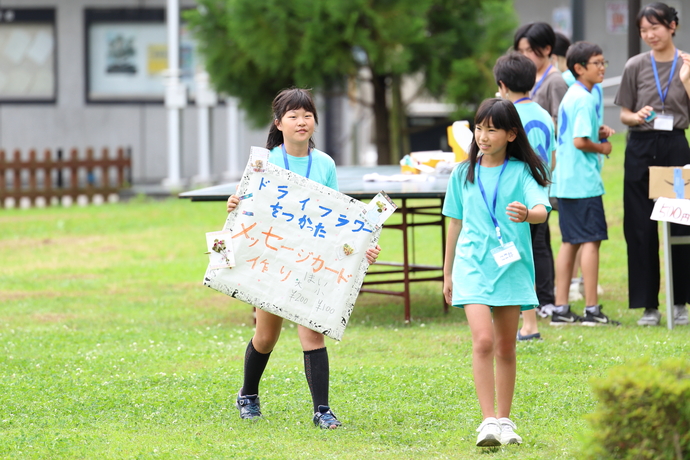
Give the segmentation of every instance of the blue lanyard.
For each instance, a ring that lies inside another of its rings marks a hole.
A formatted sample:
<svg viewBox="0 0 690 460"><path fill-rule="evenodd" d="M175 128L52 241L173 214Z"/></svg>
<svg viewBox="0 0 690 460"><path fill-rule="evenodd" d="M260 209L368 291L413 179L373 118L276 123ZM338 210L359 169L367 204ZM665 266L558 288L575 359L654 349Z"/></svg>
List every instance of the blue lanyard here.
<svg viewBox="0 0 690 460"><path fill-rule="evenodd" d="M589 93L591 93L591 89L590 91L583 83L578 80L578 81L575 82L575 84L580 86L584 89Z"/></svg>
<svg viewBox="0 0 690 460"><path fill-rule="evenodd" d="M664 91L662 91L658 72L655 59L650 51L650 57L658 93L660 97L662 105L662 113L664 112L665 102L671 83L673 77L677 62L679 54L677 50L676 51L671 69L667 86Z"/></svg>
<svg viewBox="0 0 690 460"><path fill-rule="evenodd" d="M284 144L281 144L281 146L283 154L285 169L289 171L290 169L288 159L288 157ZM307 171L305 177L309 178L311 168L312 164L312 159L311 152L309 149L308 154L308 162Z"/></svg>
<svg viewBox="0 0 690 460"><path fill-rule="evenodd" d="M532 92L532 96L534 96L537 92L543 83L545 79L548 75L553 66L549 65L545 72L535 86Z"/></svg>
<svg viewBox="0 0 690 460"><path fill-rule="evenodd" d="M507 166L508 162L507 156L498 177L496 184L494 192L493 202L493 207L490 208L486 193L480 178L481 162L481 156L478 162L479 166L477 169L477 182L481 193L490 215L496 230L497 237L501 245L503 246L503 243L499 224L495 214L497 199L498 188L500 181L500 179Z"/></svg>
<svg viewBox="0 0 690 460"><path fill-rule="evenodd" d="M524 101L531 101L531 98L529 97L523 97L513 102L515 105Z"/></svg>

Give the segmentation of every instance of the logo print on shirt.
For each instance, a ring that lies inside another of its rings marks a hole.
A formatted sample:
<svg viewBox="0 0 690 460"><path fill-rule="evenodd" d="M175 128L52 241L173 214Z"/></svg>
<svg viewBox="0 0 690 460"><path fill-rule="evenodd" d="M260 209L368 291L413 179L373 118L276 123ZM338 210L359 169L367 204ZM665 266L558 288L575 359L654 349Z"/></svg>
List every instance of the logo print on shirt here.
<svg viewBox="0 0 690 460"><path fill-rule="evenodd" d="M543 161L548 164L548 152L552 150L550 147L550 132L548 128L545 124L538 120L533 120L529 122L524 126L527 135L529 136L530 131L534 129L538 129L542 131L544 135L546 145L544 146L540 144L536 147L539 154Z"/></svg>
<svg viewBox="0 0 690 460"><path fill-rule="evenodd" d="M564 143L563 136L564 136L568 126L568 118L564 110L562 108L560 112L559 123L559 135L558 142L560 146Z"/></svg>

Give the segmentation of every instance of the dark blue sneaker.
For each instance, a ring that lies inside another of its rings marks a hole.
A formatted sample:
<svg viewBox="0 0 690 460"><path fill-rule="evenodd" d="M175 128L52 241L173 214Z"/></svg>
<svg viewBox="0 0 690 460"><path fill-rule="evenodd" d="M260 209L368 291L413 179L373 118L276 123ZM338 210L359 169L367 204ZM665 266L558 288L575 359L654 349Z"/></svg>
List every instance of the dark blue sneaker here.
<svg viewBox="0 0 690 460"><path fill-rule="evenodd" d="M262 416L260 409L260 401L258 395L242 395L238 393L236 405L240 412L240 417L243 419L256 419Z"/></svg>
<svg viewBox="0 0 690 460"><path fill-rule="evenodd" d="M323 429L333 429L337 428L341 426L341 422L336 418L335 414L331 411L329 406L318 405L318 411L314 414L313 421L315 425Z"/></svg>

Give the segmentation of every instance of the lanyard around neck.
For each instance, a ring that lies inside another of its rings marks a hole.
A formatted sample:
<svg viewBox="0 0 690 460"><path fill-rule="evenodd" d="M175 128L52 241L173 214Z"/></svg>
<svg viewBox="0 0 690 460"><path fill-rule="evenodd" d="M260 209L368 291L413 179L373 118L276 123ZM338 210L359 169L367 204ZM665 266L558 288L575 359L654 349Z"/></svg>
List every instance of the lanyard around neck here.
<svg viewBox="0 0 690 460"><path fill-rule="evenodd" d="M575 82L575 84L580 86L584 89L589 93L591 93L591 90L587 88L587 86L582 83L579 80Z"/></svg>
<svg viewBox="0 0 690 460"><path fill-rule="evenodd" d="M288 159L288 155L284 144L281 144L281 146L283 154L285 169L289 171L290 169ZM312 162L311 150L308 150L308 162L307 171L305 177L309 178Z"/></svg>
<svg viewBox="0 0 690 460"><path fill-rule="evenodd" d="M516 105L524 101L531 101L531 98L529 97L523 97L513 102L514 104L515 105Z"/></svg>
<svg viewBox="0 0 690 460"><path fill-rule="evenodd" d="M650 57L657 89L661 100L663 113L665 106L665 101L669 90L676 66L679 54L677 49L676 50L668 81L666 88L662 92L659 76L655 59L652 52L650 52Z"/></svg>
<svg viewBox="0 0 690 460"><path fill-rule="evenodd" d="M481 156L478 161L479 166L477 169L477 183L484 201L486 205L496 230L497 237L501 245L503 244L500 228L495 212L497 201L497 196L500 179L508 164L508 158L505 159L497 180L492 203L492 206L490 206L487 198L486 193L480 178L481 162Z"/></svg>
<svg viewBox="0 0 690 460"><path fill-rule="evenodd" d="M553 66L549 65L539 81L537 83L534 88L532 92L532 96L534 96L537 92L541 86L548 75Z"/></svg>

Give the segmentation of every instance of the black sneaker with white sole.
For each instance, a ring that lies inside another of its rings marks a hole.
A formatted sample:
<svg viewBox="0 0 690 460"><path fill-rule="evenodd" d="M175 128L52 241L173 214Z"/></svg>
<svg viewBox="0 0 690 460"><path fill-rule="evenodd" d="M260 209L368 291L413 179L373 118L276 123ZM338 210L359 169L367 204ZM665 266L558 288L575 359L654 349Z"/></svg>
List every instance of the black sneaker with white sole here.
<svg viewBox="0 0 690 460"><path fill-rule="evenodd" d="M570 306L568 304L566 312L561 313L555 310L554 310L552 315L550 325L553 326L569 325L578 324L582 322L583 318L578 315L574 313L570 310Z"/></svg>
<svg viewBox="0 0 690 460"><path fill-rule="evenodd" d="M602 306L598 305L595 313L585 310L585 315L581 325L587 326L610 325L618 326L622 324L617 321L613 320L609 318L601 312Z"/></svg>

